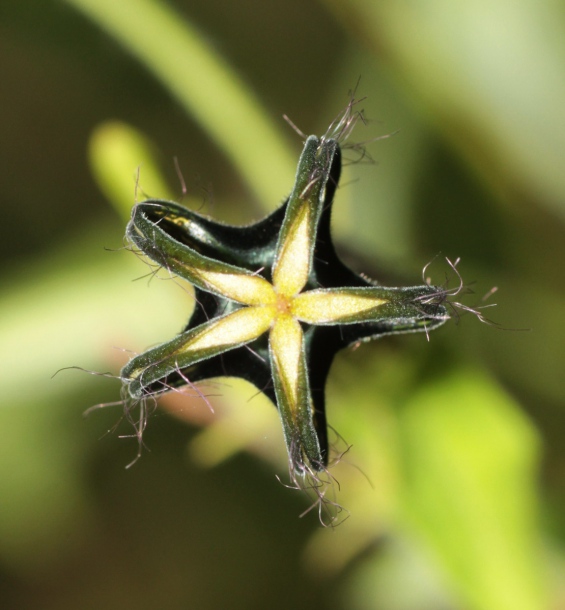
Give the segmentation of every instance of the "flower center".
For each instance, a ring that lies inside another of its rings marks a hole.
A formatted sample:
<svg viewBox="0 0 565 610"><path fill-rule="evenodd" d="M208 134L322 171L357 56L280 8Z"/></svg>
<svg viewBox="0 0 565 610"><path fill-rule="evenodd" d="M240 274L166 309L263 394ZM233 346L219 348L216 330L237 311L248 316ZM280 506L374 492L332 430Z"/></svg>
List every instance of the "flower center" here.
<svg viewBox="0 0 565 610"><path fill-rule="evenodd" d="M275 306L277 316L278 315L287 315L291 313L291 306L292 298L287 297L281 294L278 294Z"/></svg>

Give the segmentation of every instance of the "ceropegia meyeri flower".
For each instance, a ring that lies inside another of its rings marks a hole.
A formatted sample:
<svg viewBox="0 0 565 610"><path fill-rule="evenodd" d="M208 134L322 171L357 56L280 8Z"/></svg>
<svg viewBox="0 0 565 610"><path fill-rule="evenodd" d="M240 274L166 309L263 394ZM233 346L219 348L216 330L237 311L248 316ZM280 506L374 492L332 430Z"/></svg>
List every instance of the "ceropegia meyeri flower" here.
<svg viewBox="0 0 565 610"><path fill-rule="evenodd" d="M146 256L195 287L196 306L184 331L176 337L133 358L120 372L131 401L135 401L189 383L222 376L245 378L263 392L278 406L291 466L298 474L313 474L325 468L328 462L328 445L323 388L335 353L348 345L394 333L423 331L428 332L442 324L449 317L442 303L442 289L426 284L413 287L382 287L352 272L338 257L332 243L330 228L331 208L341 169L340 137L307 137L298 165L295 183L288 199L278 210L254 225L239 227L220 224L169 201L147 200L134 207L126 235Z"/></svg>

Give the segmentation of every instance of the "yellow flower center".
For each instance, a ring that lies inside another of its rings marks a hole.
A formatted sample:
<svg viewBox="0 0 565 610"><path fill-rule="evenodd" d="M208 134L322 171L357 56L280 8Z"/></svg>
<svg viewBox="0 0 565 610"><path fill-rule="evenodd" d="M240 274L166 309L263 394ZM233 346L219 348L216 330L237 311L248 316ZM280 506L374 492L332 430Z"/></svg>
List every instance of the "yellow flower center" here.
<svg viewBox="0 0 565 610"><path fill-rule="evenodd" d="M278 294L275 306L276 316L283 315L287 315L291 314L292 302L293 299L281 294Z"/></svg>

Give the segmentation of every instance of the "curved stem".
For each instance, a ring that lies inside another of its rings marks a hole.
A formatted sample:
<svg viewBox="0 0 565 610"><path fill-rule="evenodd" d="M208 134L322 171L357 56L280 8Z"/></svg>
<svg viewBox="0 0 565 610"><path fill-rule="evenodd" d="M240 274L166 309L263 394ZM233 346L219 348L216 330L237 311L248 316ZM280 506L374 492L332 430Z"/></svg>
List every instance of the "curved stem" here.
<svg viewBox="0 0 565 610"><path fill-rule="evenodd" d="M115 38L135 57L147 67L178 101L182 106L210 135L238 170L262 205L278 202L282 193L288 192L293 183L294 157L280 130L275 126L265 110L246 84L215 50L209 46L197 29L163 3L149 0L65 0L71 5L82 12Z"/></svg>

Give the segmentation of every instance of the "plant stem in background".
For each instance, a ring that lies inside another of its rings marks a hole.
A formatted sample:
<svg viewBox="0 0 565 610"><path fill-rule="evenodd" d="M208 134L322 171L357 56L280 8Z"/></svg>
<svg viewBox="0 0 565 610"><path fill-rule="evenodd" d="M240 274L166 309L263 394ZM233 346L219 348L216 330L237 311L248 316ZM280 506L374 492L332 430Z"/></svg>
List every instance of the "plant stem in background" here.
<svg viewBox="0 0 565 610"><path fill-rule="evenodd" d="M294 156L281 133L250 89L220 55L215 52L194 27L164 4L148 0L66 0L115 38L155 76L210 136L228 157L259 201L275 203L293 184Z"/></svg>

